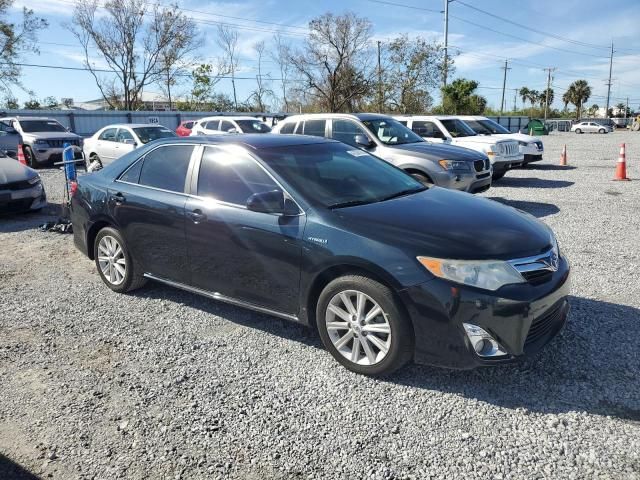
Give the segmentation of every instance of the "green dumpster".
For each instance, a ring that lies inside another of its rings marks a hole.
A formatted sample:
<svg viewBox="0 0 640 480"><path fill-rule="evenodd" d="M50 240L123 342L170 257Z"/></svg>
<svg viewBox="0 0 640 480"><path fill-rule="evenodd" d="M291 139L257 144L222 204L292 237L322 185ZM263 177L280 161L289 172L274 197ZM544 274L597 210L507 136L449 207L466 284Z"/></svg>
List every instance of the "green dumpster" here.
<svg viewBox="0 0 640 480"><path fill-rule="evenodd" d="M531 119L527 125L526 129L529 134L534 136L549 135L549 130L545 125L543 120L537 119Z"/></svg>

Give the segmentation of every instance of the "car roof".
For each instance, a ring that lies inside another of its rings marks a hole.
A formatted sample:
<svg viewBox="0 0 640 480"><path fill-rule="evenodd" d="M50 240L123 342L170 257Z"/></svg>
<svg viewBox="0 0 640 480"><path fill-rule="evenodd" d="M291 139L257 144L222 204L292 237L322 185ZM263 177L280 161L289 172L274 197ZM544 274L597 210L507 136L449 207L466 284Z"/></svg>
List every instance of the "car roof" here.
<svg viewBox="0 0 640 480"><path fill-rule="evenodd" d="M163 125L155 124L146 123L148 124L139 123L137 124L111 124L100 128L100 130L107 128L130 128L151 127L157 127L168 128Z"/></svg>
<svg viewBox="0 0 640 480"><path fill-rule="evenodd" d="M175 144L177 142L182 143L215 144L222 144L239 145L256 150L262 148L317 144L340 143L334 140L319 137L303 135L296 135L246 134L230 134L228 135L203 135L184 137L176 137L163 139L154 141L154 145L165 143Z"/></svg>
<svg viewBox="0 0 640 480"><path fill-rule="evenodd" d="M16 120L20 121L29 120L36 120L55 121L59 123L60 123L57 119L49 117L26 116L25 116L13 116L9 117L5 117L0 119L0 120L4 121L9 120Z"/></svg>
<svg viewBox="0 0 640 480"><path fill-rule="evenodd" d="M389 115L374 113L313 113L309 114L298 114L287 117L279 122L280 123L296 121L307 119L344 118L355 118L361 120L386 119L393 118Z"/></svg>
<svg viewBox="0 0 640 480"><path fill-rule="evenodd" d="M220 120L224 119L225 120L253 120L262 121L260 118L251 116L240 116L218 115L220 116L216 116L204 117L194 121L203 121Z"/></svg>

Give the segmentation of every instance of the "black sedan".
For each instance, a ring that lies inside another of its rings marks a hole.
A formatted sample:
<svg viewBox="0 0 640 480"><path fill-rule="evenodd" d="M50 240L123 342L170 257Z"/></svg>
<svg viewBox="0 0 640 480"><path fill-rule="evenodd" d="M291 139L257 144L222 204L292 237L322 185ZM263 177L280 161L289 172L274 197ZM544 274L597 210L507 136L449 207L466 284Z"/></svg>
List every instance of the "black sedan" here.
<svg viewBox="0 0 640 480"><path fill-rule="evenodd" d="M160 140L128 154L97 173L81 177L72 199L72 216L75 245L93 260L106 286L119 293L139 288L149 279L317 328L326 348L345 367L363 374L386 374L410 361L460 368L506 363L536 352L562 328L568 315L569 268L550 229L533 217L506 206L465 193L424 186L403 171L367 153L335 141L305 136L275 135L238 135Z"/></svg>

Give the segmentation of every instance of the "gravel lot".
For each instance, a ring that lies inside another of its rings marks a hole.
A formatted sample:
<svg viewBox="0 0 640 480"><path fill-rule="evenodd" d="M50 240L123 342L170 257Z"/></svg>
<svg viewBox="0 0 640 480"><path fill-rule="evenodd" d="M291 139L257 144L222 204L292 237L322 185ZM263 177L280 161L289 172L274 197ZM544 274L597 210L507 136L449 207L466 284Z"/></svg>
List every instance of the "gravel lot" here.
<svg viewBox="0 0 640 480"><path fill-rule="evenodd" d="M155 284L129 295L116 295L102 284L91 262L74 249L71 236L38 232L36 226L51 217L44 214L0 219L0 479L13 478L227 478L250 479L282 478L417 479L440 478L597 478L640 479L640 133L617 132L609 135L556 134L545 138L546 160L529 168L511 172L484 194L538 216L554 229L573 266L572 310L567 328L537 357L521 365L461 372L412 365L388 379L373 379L349 373L324 351L316 334L302 327ZM42 172L54 213L62 192L61 173L50 169ZM620 142L626 142L630 182L612 182ZM561 146L567 144L570 168L557 167Z"/></svg>

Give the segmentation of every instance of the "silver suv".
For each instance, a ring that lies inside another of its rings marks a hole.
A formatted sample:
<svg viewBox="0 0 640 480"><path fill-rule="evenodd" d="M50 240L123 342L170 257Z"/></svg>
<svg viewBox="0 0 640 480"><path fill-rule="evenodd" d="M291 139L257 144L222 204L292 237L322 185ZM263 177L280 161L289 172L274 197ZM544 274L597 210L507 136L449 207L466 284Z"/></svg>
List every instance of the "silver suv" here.
<svg viewBox="0 0 640 480"><path fill-rule="evenodd" d="M447 145L436 145L425 141L419 136L388 115L364 114L311 114L290 116L279 122L272 132L282 134L300 134L331 138L373 154L404 170L423 183L474 193L487 190L491 185L491 166L487 155L464 148Z"/></svg>
<svg viewBox="0 0 640 480"><path fill-rule="evenodd" d="M34 168L48 163L62 161L63 144L68 143L73 146L75 159L82 159L82 152L83 138L69 131L61 124L55 120L44 117L9 117L0 119L0 121L12 127L21 134L25 158L29 166Z"/></svg>

